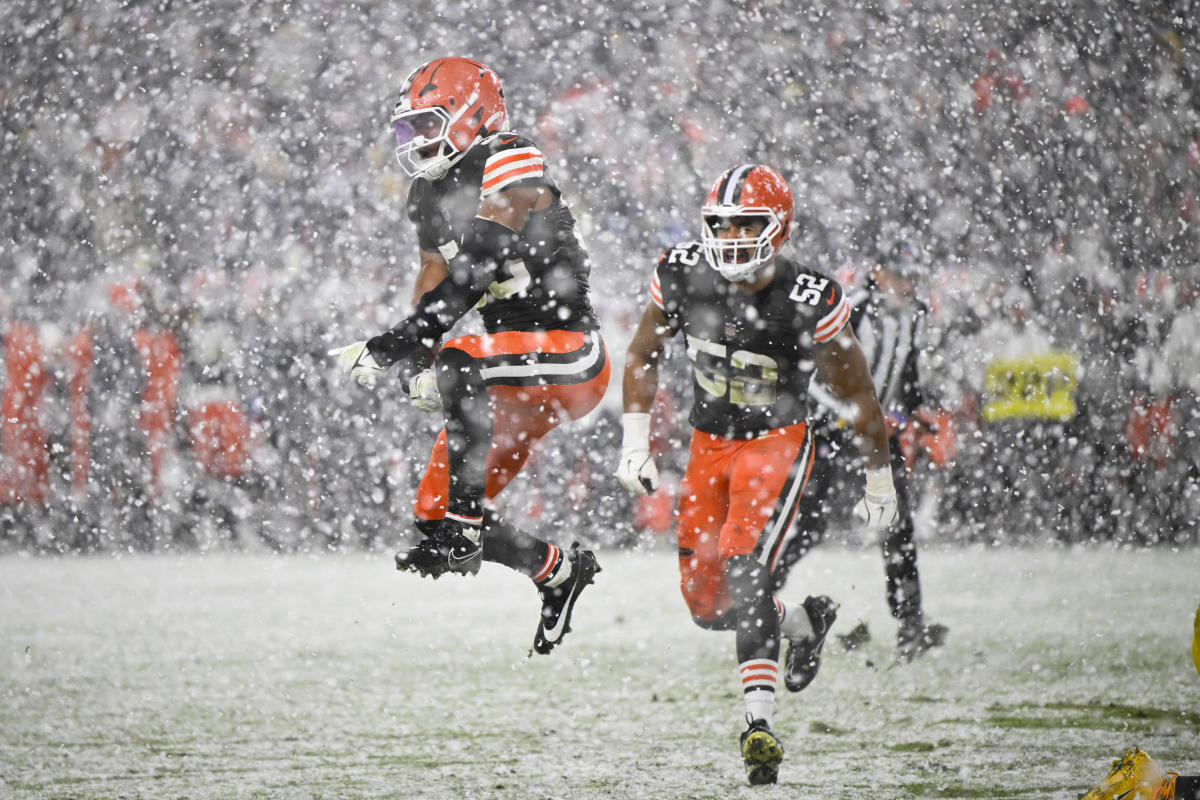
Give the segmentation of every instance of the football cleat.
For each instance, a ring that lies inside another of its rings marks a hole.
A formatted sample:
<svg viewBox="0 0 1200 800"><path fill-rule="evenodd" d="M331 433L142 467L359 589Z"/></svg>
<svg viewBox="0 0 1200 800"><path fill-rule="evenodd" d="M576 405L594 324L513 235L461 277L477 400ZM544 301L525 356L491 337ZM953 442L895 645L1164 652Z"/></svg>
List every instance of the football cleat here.
<svg viewBox="0 0 1200 800"><path fill-rule="evenodd" d="M788 640L789 646L785 661L784 680L786 687L793 692L799 692L809 685L816 676L820 666L821 651L830 628L836 619L838 604L827 596L809 596L802 604L809 616L814 633L810 636Z"/></svg>
<svg viewBox="0 0 1200 800"><path fill-rule="evenodd" d="M859 621L855 627L847 634L840 634L836 637L846 651L853 651L863 646L870 641L870 634L866 621Z"/></svg>
<svg viewBox="0 0 1200 800"><path fill-rule="evenodd" d="M1122 757L1113 761L1109 773L1101 783L1080 798L1080 800L1151 800L1155 797L1156 791L1163 782L1163 775L1159 767L1149 755L1137 748L1132 748L1125 751Z"/></svg>
<svg viewBox="0 0 1200 800"><path fill-rule="evenodd" d="M741 735L740 742L742 755L749 783L753 785L762 785L776 783L781 762L783 758L783 747L771 730L765 719L751 719L747 714L748 728Z"/></svg>
<svg viewBox="0 0 1200 800"><path fill-rule="evenodd" d="M395 560L397 570L417 572L421 577L430 576L435 579L448 572L459 574L476 574L481 566L483 549L477 528L471 530L475 535L473 539L468 533L469 527L453 519L444 519L427 528L426 537L411 549L396 553Z"/></svg>
<svg viewBox="0 0 1200 800"><path fill-rule="evenodd" d="M574 606L584 588L593 583L594 576L601 571L594 553L589 550L581 550L579 543L575 542L566 557L570 564L571 575L562 583L554 587L538 586L542 601L540 620L536 632L533 648L539 654L549 654L570 630L570 621Z"/></svg>
<svg viewBox="0 0 1200 800"><path fill-rule="evenodd" d="M948 627L938 623L926 625L919 619L911 622L907 621L900 623L897 641L897 654L904 660L911 661L933 648L944 644L948 633Z"/></svg>

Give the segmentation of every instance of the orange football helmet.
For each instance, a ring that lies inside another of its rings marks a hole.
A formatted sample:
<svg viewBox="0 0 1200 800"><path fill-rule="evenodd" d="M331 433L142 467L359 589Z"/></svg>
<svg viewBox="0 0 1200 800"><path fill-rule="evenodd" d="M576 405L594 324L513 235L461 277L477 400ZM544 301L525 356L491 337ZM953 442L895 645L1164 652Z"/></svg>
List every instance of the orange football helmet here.
<svg viewBox="0 0 1200 800"><path fill-rule="evenodd" d="M411 177L441 178L475 144L489 134L503 129L507 124L507 114L502 87L497 74L484 65L471 59L453 57L436 59L416 68L404 81L391 119L397 143L395 153L401 168Z"/></svg>
<svg viewBox="0 0 1200 800"><path fill-rule="evenodd" d="M729 281L748 281L762 267L774 258L790 233L794 206L792 193L783 177L772 168L762 165L739 165L726 170L713 185L702 208L702 245L708 263ZM762 231L755 238L721 238L719 232L734 222L748 217L762 219Z"/></svg>

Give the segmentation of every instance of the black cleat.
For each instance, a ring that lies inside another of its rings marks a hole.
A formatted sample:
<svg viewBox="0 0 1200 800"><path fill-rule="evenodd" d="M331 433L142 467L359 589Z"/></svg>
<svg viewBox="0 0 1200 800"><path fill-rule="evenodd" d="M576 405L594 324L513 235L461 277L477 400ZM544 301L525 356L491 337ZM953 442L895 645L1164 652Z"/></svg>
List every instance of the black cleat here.
<svg viewBox="0 0 1200 800"><path fill-rule="evenodd" d="M397 570L417 572L421 577L430 576L436 579L448 572L459 574L476 574L481 566L483 548L478 539L478 530L474 529L477 537L473 539L464 532L467 527L454 520L443 519L430 529L425 538L409 550L396 553L395 560Z"/></svg>
<svg viewBox="0 0 1200 800"><path fill-rule="evenodd" d="M809 616L814 633L807 637L796 639L789 639L789 647L785 662L784 680L787 689L793 692L799 692L809 685L816 676L820 666L821 651L830 628L836 619L838 604L827 596L809 596L802 604Z"/></svg>
<svg viewBox="0 0 1200 800"><path fill-rule="evenodd" d="M902 622L898 633L897 644L897 653L900 658L907 661L911 661L933 648L944 644L948 634L948 627L942 624L936 623L926 625L920 620Z"/></svg>
<svg viewBox="0 0 1200 800"><path fill-rule="evenodd" d="M749 724L747 730L742 733L740 739L741 751L749 783L753 785L762 785L776 783L780 765L783 758L783 748L765 720L761 719L748 720Z"/></svg>
<svg viewBox="0 0 1200 800"><path fill-rule="evenodd" d="M863 621L859 621L857 625L847 634L840 634L836 637L845 651L853 651L863 646L870 641L870 633L867 624Z"/></svg>
<svg viewBox="0 0 1200 800"><path fill-rule="evenodd" d="M535 637L533 648L539 654L549 654L570 630L570 621L574 605L584 588L593 583L594 576L602 571L593 552L589 550L580 550L579 542L575 542L569 552L565 554L570 563L571 574L564 582L553 588L538 586L542 601L541 614Z"/></svg>

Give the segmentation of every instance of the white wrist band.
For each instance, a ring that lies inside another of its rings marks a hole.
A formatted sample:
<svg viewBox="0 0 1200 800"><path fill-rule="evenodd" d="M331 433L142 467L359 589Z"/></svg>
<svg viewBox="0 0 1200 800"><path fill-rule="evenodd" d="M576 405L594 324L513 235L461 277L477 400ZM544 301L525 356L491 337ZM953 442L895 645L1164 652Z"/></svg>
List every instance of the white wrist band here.
<svg viewBox="0 0 1200 800"><path fill-rule="evenodd" d="M622 417L623 438L622 449L626 451L634 450L649 451L649 445L650 413L624 413Z"/></svg>
<svg viewBox="0 0 1200 800"><path fill-rule="evenodd" d="M865 489L867 494L878 496L889 495L895 493L892 470L889 465L881 468L865 470Z"/></svg>

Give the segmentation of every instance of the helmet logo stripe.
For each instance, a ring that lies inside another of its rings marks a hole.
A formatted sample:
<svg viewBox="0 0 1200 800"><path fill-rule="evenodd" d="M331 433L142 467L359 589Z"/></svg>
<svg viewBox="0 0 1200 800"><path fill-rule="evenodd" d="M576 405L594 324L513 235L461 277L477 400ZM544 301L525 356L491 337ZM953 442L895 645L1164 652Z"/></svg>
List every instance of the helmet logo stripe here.
<svg viewBox="0 0 1200 800"><path fill-rule="evenodd" d="M725 186L721 201L722 205L739 205L738 200L745 184L745 180L748 174L754 167L754 165L742 165L731 170Z"/></svg>

